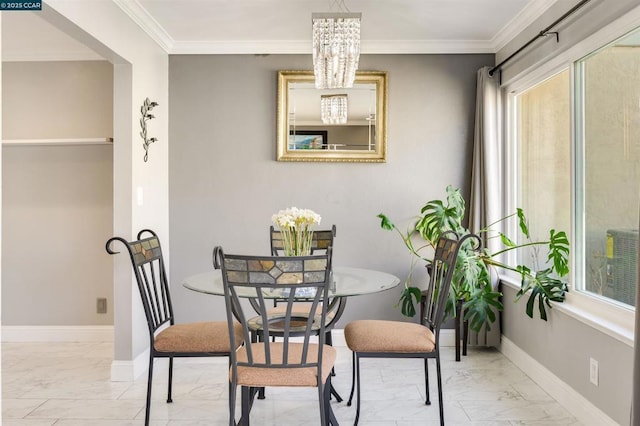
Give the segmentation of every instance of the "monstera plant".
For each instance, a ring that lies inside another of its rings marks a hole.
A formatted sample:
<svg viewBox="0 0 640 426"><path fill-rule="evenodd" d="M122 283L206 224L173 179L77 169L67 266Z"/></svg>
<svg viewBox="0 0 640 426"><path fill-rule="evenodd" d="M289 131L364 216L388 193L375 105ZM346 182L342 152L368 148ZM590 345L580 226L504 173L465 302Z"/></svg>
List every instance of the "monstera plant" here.
<svg viewBox="0 0 640 426"><path fill-rule="evenodd" d="M526 314L533 319L536 301L540 318L547 321L547 308L551 308L551 301L562 302L568 289L567 284L563 279L568 273L569 243L566 232L550 229L548 240L533 240L529 231L528 222L522 209L517 209L515 213L502 218L476 233L487 239L499 238L501 249L491 253L487 248L477 249L470 246L461 246L451 287L447 311L450 316L459 315L460 302L465 319L473 331L480 331L483 325L490 329L490 324L496 320L496 311L502 311L501 294L492 288L490 270L508 270L518 273L521 278L521 287L516 296L516 301L528 294ZM431 200L424 205L414 224L404 233L386 215L379 214L382 229L397 231L412 256L412 266L400 298L399 304L404 315L412 317L416 314L415 305L420 302L421 290L412 284L412 273L416 263L421 260L428 266L431 260L423 254L428 248L433 248L442 232L451 230L462 236L468 234L469 230L463 226L465 215L465 203L459 189L448 186L446 200ZM533 267L522 264L513 266L499 260L505 252L533 247ZM498 229L499 225L510 220L517 220L520 237L515 241ZM540 262L541 249L547 250L544 262Z"/></svg>

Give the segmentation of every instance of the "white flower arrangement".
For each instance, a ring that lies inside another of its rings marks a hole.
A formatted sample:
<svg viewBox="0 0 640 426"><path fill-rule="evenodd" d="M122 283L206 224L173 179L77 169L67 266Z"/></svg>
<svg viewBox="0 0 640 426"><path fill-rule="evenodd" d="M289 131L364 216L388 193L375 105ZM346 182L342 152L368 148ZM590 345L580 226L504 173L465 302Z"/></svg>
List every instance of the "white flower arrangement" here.
<svg viewBox="0 0 640 426"><path fill-rule="evenodd" d="M285 255L290 256L298 256L309 255L311 251L313 238L313 229L314 225L320 224L321 216L309 209L299 209L295 207L290 207L277 213L272 216L273 223L278 226L282 234L284 250Z"/></svg>

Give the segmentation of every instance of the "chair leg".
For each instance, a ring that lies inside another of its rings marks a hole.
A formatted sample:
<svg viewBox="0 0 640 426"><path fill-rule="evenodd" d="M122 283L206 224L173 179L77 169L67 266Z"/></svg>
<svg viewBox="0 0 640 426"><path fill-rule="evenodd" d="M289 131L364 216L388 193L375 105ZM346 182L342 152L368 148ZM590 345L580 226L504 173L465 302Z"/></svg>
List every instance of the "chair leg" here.
<svg viewBox="0 0 640 426"><path fill-rule="evenodd" d="M424 365L425 381L426 397L425 404L427 405L431 405L430 396L429 381L428 362L428 358L424 358Z"/></svg>
<svg viewBox="0 0 640 426"><path fill-rule="evenodd" d="M458 363L461 359L460 353L461 351L461 341L460 332L461 322L460 318L461 314L461 301L458 301L458 306L456 314L454 321L455 335L455 359Z"/></svg>
<svg viewBox="0 0 640 426"><path fill-rule="evenodd" d="M325 332L325 343L330 346L333 346L331 330ZM332 367L331 374L333 376L335 376L335 369L336 368Z"/></svg>
<svg viewBox="0 0 640 426"><path fill-rule="evenodd" d="M335 426L339 426L339 424L332 409L330 402L331 396L331 391L332 385L329 377L325 384L323 394L324 392L325 404L325 421L327 425Z"/></svg>
<svg viewBox="0 0 640 426"><path fill-rule="evenodd" d="M237 390L237 386L229 380L229 426L236 426L235 417L236 396Z"/></svg>
<svg viewBox="0 0 640 426"><path fill-rule="evenodd" d="M356 380L357 384L356 405L356 415L354 423L354 426L357 426L359 420L360 406L361 392L360 371L359 356L356 355L355 361L356 363Z"/></svg>
<svg viewBox="0 0 640 426"><path fill-rule="evenodd" d="M468 321L464 321L463 324L464 329L463 330L463 343L462 354L463 356L467 356L467 349L469 337L469 325Z"/></svg>
<svg viewBox="0 0 640 426"><path fill-rule="evenodd" d="M173 357L169 357L169 363L168 390L167 403L172 403L172 386L173 366Z"/></svg>
<svg viewBox="0 0 640 426"><path fill-rule="evenodd" d="M238 425L241 426L250 426L251 392L252 394L251 387L247 386L241 386L241 403L242 407L241 412L241 417L240 421Z"/></svg>
<svg viewBox="0 0 640 426"><path fill-rule="evenodd" d="M436 360L437 380L438 390L439 406L440 426L444 426L444 414L443 405L442 384L440 358L438 351L436 354Z"/></svg>
<svg viewBox="0 0 640 426"><path fill-rule="evenodd" d="M354 351L352 354L352 385L349 398L347 404L347 406L351 406L355 388L356 367L356 354Z"/></svg>
<svg viewBox="0 0 640 426"><path fill-rule="evenodd" d="M154 359L152 353L150 356L148 371L147 397L146 397L145 420L145 426L149 426L150 416L150 409L151 399L152 383L153 373Z"/></svg>
<svg viewBox="0 0 640 426"><path fill-rule="evenodd" d="M329 398L327 395L326 389L328 389L329 383L329 377L323 386L322 382L318 384L318 400L320 412L320 424L323 426L329 426L328 420L327 411L329 404Z"/></svg>

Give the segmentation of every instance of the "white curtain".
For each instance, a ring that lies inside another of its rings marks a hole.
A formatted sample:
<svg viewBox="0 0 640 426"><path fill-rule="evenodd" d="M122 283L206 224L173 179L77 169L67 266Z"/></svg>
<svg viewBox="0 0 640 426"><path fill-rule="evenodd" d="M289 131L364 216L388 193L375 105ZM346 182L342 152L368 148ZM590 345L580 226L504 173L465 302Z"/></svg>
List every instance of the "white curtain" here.
<svg viewBox="0 0 640 426"><path fill-rule="evenodd" d="M475 232L503 217L503 178L502 119L502 101L499 80L499 73L495 73L493 77L489 75L490 67L484 67L477 71L477 86L474 143L469 214L469 227L471 232ZM476 345L497 346L500 342L500 315L498 320L491 325L491 330L482 329L480 333L470 332L469 344ZM494 289L498 286L497 275L492 277ZM492 244L484 240L485 244ZM490 245L489 250L494 251Z"/></svg>

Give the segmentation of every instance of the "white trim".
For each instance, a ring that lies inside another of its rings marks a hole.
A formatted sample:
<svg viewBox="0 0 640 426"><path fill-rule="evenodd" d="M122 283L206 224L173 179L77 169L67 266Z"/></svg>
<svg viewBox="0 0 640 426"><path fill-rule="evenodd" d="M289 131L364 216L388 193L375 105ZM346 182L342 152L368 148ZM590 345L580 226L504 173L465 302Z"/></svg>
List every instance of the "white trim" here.
<svg viewBox="0 0 640 426"><path fill-rule="evenodd" d="M104 326L11 326L3 325L1 331L1 342L111 342L113 341L114 329L112 325Z"/></svg>
<svg viewBox="0 0 640 426"><path fill-rule="evenodd" d="M566 293L566 299L564 303L550 302L554 311L561 312L631 347L634 347L634 326L635 316L634 312L629 309L623 308L611 303L591 297L585 294L581 294L574 292ZM509 276L500 276L501 283L516 290L520 289L519 281Z"/></svg>
<svg viewBox="0 0 640 426"><path fill-rule="evenodd" d="M310 41L302 40L259 40L239 41L175 41L168 54L310 54L311 50ZM463 40L371 40L361 42L361 54L476 54L495 53L491 41Z"/></svg>
<svg viewBox="0 0 640 426"><path fill-rule="evenodd" d="M167 53L171 53L172 47L174 43L173 39L164 29L148 12L137 0L113 0L116 5L122 9L124 13L128 16L153 40Z"/></svg>
<svg viewBox="0 0 640 426"><path fill-rule="evenodd" d="M565 303L553 305L560 311L618 340L632 348L634 347L634 335L635 313L632 309L619 306L612 302L594 297L590 297L587 293L574 291L567 294Z"/></svg>
<svg viewBox="0 0 640 426"><path fill-rule="evenodd" d="M112 382L122 382L133 381L148 371L149 354L151 350L147 349L139 355L133 360L113 360L111 364L111 371L110 376Z"/></svg>
<svg viewBox="0 0 640 426"><path fill-rule="evenodd" d="M523 29L535 22L545 11L559 0L538 0L529 2L522 11L502 28L493 38L491 44L494 52L497 52L504 47L512 40L521 33Z"/></svg>
<svg viewBox="0 0 640 426"><path fill-rule="evenodd" d="M491 40L386 40L365 40L361 42L361 53L365 54L495 54ZM306 53L310 53L308 49Z"/></svg>
<svg viewBox="0 0 640 426"><path fill-rule="evenodd" d="M501 344L499 349L503 355L511 361L559 403L568 410L571 414L577 418L580 423L589 426L605 426L610 425L614 426L618 424L571 387L556 376L524 351L503 335L501 340Z"/></svg>
<svg viewBox="0 0 640 426"><path fill-rule="evenodd" d="M266 40L230 41L226 40L216 41L178 41L172 38L169 34L137 0L114 0L115 4L123 10L143 31L169 54L309 54L311 50L310 40ZM520 32L523 27L531 24L557 0L539 0L529 3L517 16L504 27L490 40L398 40L394 41L382 40L363 41L361 47L361 54L468 54L495 53Z"/></svg>
<svg viewBox="0 0 640 426"><path fill-rule="evenodd" d="M441 329L440 334L440 345L444 347L454 347L455 345L455 330L453 329Z"/></svg>
<svg viewBox="0 0 640 426"><path fill-rule="evenodd" d="M95 144L110 145L113 143L113 138L108 137L106 138L70 138L48 139L6 139L2 140L2 145L97 145Z"/></svg>
<svg viewBox="0 0 640 426"><path fill-rule="evenodd" d="M309 54L311 51L311 45L309 41L278 40L279 41L267 40L259 41L177 41L173 43L170 54Z"/></svg>

